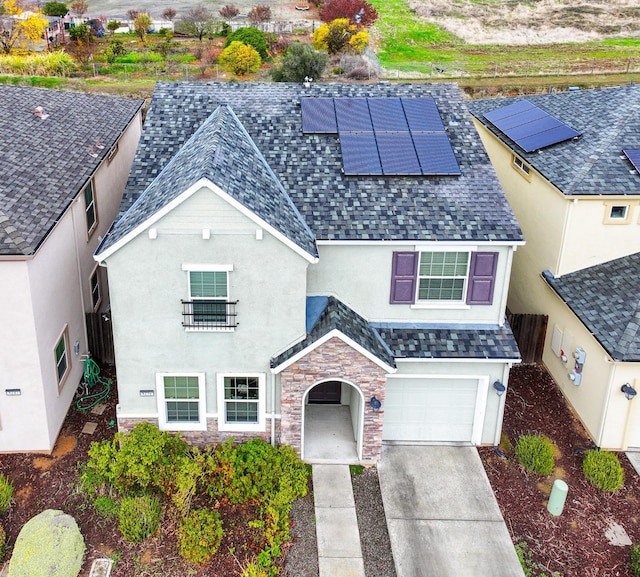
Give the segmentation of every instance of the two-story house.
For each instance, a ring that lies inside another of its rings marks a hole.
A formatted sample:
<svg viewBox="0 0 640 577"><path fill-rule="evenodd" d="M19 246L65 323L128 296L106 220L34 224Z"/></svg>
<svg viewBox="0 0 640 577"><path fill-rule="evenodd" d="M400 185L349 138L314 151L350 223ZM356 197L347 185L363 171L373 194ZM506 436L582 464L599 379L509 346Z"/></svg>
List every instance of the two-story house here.
<svg viewBox="0 0 640 577"><path fill-rule="evenodd" d="M111 296L119 396L118 428L126 431L140 421L153 421L162 429L180 431L194 443L258 437L294 446L304 459L378 460L382 441L493 445L499 442L509 370L520 355L504 315L513 253L524 240L456 85L398 84L244 84L158 83L116 224L98 248L96 259L107 267Z"/></svg>
<svg viewBox="0 0 640 577"><path fill-rule="evenodd" d="M108 305L106 274L93 259L94 250L116 217L141 130L141 101L63 91L1 85L0 93L0 452L52 450L83 373L83 356L88 353L85 313L103 311Z"/></svg>
<svg viewBox="0 0 640 577"><path fill-rule="evenodd" d="M528 243L515 256L508 308L515 313L546 314L549 320L542 360L598 447L613 449L640 448L640 402L632 399L640 388L640 135L640 88L631 85L614 88L561 92L513 98L476 101L468 105L475 118L480 133L510 203L522 227Z"/></svg>

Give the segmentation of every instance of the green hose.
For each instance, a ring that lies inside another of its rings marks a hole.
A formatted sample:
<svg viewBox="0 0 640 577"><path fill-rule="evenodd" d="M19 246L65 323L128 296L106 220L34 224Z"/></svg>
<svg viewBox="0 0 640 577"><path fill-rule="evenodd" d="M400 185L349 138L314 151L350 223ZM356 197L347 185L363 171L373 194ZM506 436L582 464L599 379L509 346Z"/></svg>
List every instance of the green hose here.
<svg viewBox="0 0 640 577"><path fill-rule="evenodd" d="M100 377L100 369L97 363L90 357L84 361L84 374L83 379L84 393L78 399L75 404L76 408L81 411L87 411L107 398L110 392L111 386L111 380ZM101 390L94 392L91 391L99 387Z"/></svg>

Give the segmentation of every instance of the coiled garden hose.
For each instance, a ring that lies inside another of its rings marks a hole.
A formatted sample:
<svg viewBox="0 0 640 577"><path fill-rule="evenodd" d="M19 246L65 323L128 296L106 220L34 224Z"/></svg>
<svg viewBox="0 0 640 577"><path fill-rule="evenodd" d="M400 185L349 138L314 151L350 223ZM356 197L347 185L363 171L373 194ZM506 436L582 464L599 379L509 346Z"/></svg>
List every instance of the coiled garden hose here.
<svg viewBox="0 0 640 577"><path fill-rule="evenodd" d="M89 410L107 398L111 389L111 379L105 379L100 376L100 368L96 362L89 356L84 362L84 371L83 380L79 389L80 395L75 404L76 408L83 412ZM98 387L101 389L94 392L91 392Z"/></svg>

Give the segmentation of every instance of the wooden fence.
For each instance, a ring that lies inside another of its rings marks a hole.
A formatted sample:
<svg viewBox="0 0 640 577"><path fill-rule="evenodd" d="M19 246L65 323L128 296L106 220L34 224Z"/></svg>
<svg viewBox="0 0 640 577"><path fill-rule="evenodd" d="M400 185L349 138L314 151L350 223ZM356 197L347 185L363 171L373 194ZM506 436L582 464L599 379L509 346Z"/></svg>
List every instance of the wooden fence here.
<svg viewBox="0 0 640 577"><path fill-rule="evenodd" d="M517 314L507 313L507 319L511 327L520 350L523 362L528 363L541 362L548 321L548 315L524 314Z"/></svg>
<svg viewBox="0 0 640 577"><path fill-rule="evenodd" d="M97 313L86 313L86 320L89 351L94 359L104 364L113 364L115 361L115 357L113 339L112 322L108 315Z"/></svg>

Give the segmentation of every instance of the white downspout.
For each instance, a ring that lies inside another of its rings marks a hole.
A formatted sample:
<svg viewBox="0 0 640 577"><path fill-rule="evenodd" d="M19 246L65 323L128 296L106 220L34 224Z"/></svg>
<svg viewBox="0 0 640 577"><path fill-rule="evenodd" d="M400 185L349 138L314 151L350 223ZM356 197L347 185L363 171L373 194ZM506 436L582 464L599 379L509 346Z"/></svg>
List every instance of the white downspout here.
<svg viewBox="0 0 640 577"><path fill-rule="evenodd" d="M71 212L74 241L74 245L76 261L76 265L79 285L80 293L80 300L82 312L82 324L84 336L84 341L88 353L88 334L86 324L86 314L84 293L79 252L78 247L78 241L74 210L75 212L75 204L80 203L80 198L79 196L71 206Z"/></svg>
<svg viewBox="0 0 640 577"><path fill-rule="evenodd" d="M271 400L271 442L272 446L276 446L275 433L275 417L276 395L276 390L275 382L276 376L271 372L269 372L268 376L270 384Z"/></svg>
<svg viewBox="0 0 640 577"><path fill-rule="evenodd" d="M501 440L501 434L504 415L506 401L506 397L508 393L508 382L509 374L512 364L507 362L503 367L502 383L505 385L505 393L499 397L499 406L494 437L494 447L498 447Z"/></svg>

